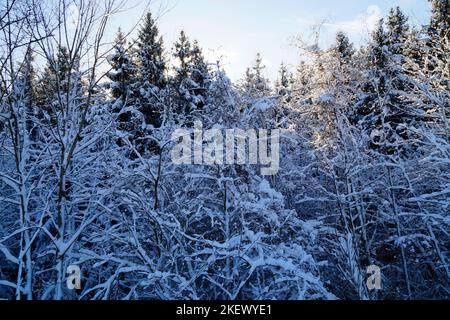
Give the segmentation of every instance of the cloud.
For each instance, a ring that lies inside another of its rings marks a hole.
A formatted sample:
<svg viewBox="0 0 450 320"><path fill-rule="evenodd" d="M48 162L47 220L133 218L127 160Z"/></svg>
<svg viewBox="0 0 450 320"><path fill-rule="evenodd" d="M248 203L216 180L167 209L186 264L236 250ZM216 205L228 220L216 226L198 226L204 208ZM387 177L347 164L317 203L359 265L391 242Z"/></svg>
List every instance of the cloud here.
<svg viewBox="0 0 450 320"><path fill-rule="evenodd" d="M355 35L359 34L370 33L375 30L380 19L383 17L381 9L376 5L370 5L367 9L365 13L359 14L352 20L347 21L343 21L332 23L324 23L324 27L325 27L331 31L343 31L350 34Z"/></svg>

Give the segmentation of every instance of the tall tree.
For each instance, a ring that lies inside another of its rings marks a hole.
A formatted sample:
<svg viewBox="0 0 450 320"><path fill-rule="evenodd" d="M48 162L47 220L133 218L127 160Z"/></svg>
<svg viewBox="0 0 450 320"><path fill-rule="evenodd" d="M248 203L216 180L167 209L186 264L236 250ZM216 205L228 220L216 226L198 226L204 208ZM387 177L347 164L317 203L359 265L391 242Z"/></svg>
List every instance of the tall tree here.
<svg viewBox="0 0 450 320"><path fill-rule="evenodd" d="M389 46L390 52L394 54L398 54L403 53L403 45L407 39L409 28L408 19L401 10L399 6L391 9L389 14L386 20L387 32L387 45Z"/></svg>
<svg viewBox="0 0 450 320"><path fill-rule="evenodd" d="M56 53L49 51L47 55L47 63L36 89L37 100L40 116L44 122L49 122L53 125L56 125L58 121L57 118L62 115L63 109L67 107L73 97L78 96L80 101L84 89L82 75L79 70L80 68L80 56L72 56L68 48L60 45Z"/></svg>
<svg viewBox="0 0 450 320"><path fill-rule="evenodd" d="M269 81L264 75L264 71L266 67L263 62L263 59L260 53L257 53L256 58L252 67L247 70L244 81L244 89L247 96L251 99L256 99L261 98L270 94L270 90Z"/></svg>
<svg viewBox="0 0 450 320"><path fill-rule="evenodd" d="M159 35L159 31L155 21L150 12L148 12L139 31L137 43L137 51L139 67L139 71L136 84L138 93L138 109L143 116L145 125L141 126L142 136L151 135L151 130L161 126L162 117L166 96L166 91L167 81L166 77L167 70L163 45L163 38ZM154 152L158 152L157 144L151 139L143 139L142 143L146 145L146 148Z"/></svg>
<svg viewBox="0 0 450 320"><path fill-rule="evenodd" d="M127 42L123 32L119 29L115 40L113 53L108 58L111 68L107 75L110 80L109 86L112 96L112 111L117 118L117 125L119 130L129 139L134 143L141 145L136 141L141 135L141 124L143 121L143 117L137 105L139 90L136 79L138 70L135 62L130 53L131 48L127 48ZM116 141L120 147L124 144L121 138Z"/></svg>
<svg viewBox="0 0 450 320"><path fill-rule="evenodd" d="M290 85L291 87L290 75L287 66L283 63L282 63L279 70L278 77L276 84L276 93L281 96L285 97L290 95Z"/></svg>
<svg viewBox="0 0 450 320"><path fill-rule="evenodd" d="M143 24L140 29L138 34L137 47L139 57L140 71L139 79L142 84L149 82L148 83L161 89L165 87L166 83L166 62L164 57L163 38L159 35L159 31L155 21L149 11L144 19Z"/></svg>
<svg viewBox="0 0 450 320"><path fill-rule="evenodd" d="M133 93L133 88L136 78L137 68L127 49L127 42L125 36L120 28L119 29L115 41L113 54L108 57L108 60L111 66L111 70L108 74L108 77L111 81L110 87L112 95L114 99L120 99L123 104L126 99L131 97Z"/></svg>
<svg viewBox="0 0 450 320"><path fill-rule="evenodd" d="M189 74L189 69L191 57L192 49L192 45L185 32L182 30L177 41L174 45L174 57L176 58L179 65L176 68L176 77L175 79L176 83L180 85L184 80L188 78Z"/></svg>
<svg viewBox="0 0 450 320"><path fill-rule="evenodd" d="M432 12L431 21L429 29L430 33L434 33L438 35L442 38L450 39L450 0L429 0L432 6Z"/></svg>
<svg viewBox="0 0 450 320"><path fill-rule="evenodd" d="M346 34L342 32L338 32L336 36L336 41L334 49L339 58L339 60L341 64L345 64L349 63L354 53L355 52L352 44Z"/></svg>
<svg viewBox="0 0 450 320"><path fill-rule="evenodd" d="M450 59L448 59L448 53L450 45L450 0L430 0L432 7L432 12L430 24L427 31L428 35L428 38L425 45L427 53L424 58L428 76L434 78L440 78L436 83L437 86L446 85L445 82L450 76Z"/></svg>
<svg viewBox="0 0 450 320"><path fill-rule="evenodd" d="M174 44L174 56L177 60L176 73L174 79L174 85L177 93L179 105L177 113L187 115L199 111L204 107L207 99L208 88L210 81L209 69L204 57L201 49L197 41L191 43L184 31L181 31L178 41Z"/></svg>

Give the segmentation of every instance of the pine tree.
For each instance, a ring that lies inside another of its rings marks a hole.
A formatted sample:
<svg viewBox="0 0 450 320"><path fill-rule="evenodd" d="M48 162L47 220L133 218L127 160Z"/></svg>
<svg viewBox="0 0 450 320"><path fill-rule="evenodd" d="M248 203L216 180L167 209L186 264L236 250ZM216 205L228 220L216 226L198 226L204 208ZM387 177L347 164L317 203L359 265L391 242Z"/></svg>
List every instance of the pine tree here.
<svg viewBox="0 0 450 320"><path fill-rule="evenodd" d="M67 49L64 47L60 47L56 57L49 57L44 71L41 78L40 85L38 89L38 99L40 104L44 107L47 103L51 104L60 89L63 91L68 88L64 88L64 83L67 79L70 72L69 67L69 59ZM58 89L58 82L62 86Z"/></svg>
<svg viewBox="0 0 450 320"><path fill-rule="evenodd" d="M424 44L421 38L421 32L413 28L409 32L405 43L403 52L405 56L423 67L425 64L425 60L426 52Z"/></svg>
<svg viewBox="0 0 450 320"><path fill-rule="evenodd" d="M254 68L253 66L253 71L255 76L254 81L254 87L255 89L263 94L266 94L269 89L268 80L263 76L263 72L266 67L267 66L263 65L263 61L260 53L258 53L256 58Z"/></svg>
<svg viewBox="0 0 450 320"><path fill-rule="evenodd" d="M355 115L351 119L352 122L361 126L366 130L372 130L375 126L379 126L380 124L378 116L380 113L377 96L384 93L386 89L386 84L387 80L386 75L383 71L387 66L388 62L388 58L386 50L387 46L387 35L384 26L384 19L380 19L375 30L373 32L371 36L371 41L365 53L364 62L361 67L367 70L365 70L364 82L360 85L361 94L360 95L360 100L356 105Z"/></svg>
<svg viewBox="0 0 450 320"><path fill-rule="evenodd" d="M243 82L243 88L245 92L250 93L253 89L254 78L255 76L251 70L251 69L249 66L246 70Z"/></svg>
<svg viewBox="0 0 450 320"><path fill-rule="evenodd" d="M450 0L430 0L432 7L432 12L430 24L427 31L428 37L426 41L425 46L427 53L424 58L427 73L430 78L439 78L436 85L449 85L444 83L450 76L450 59L448 59L448 54L450 43Z"/></svg>
<svg viewBox="0 0 450 320"><path fill-rule="evenodd" d="M392 144L402 143L400 141L409 139L410 135L407 130L415 120L414 112L411 109L411 103L407 99L409 87L408 75L405 71L404 65L406 61L407 44L407 40L410 33L410 29L408 23L408 19L398 7L391 10L387 20L387 27L388 35L387 44L390 55L389 65L385 72L389 78L390 88L389 96L384 113L384 120L391 129L396 142ZM403 153L407 152L406 148L400 147Z"/></svg>
<svg viewBox="0 0 450 320"><path fill-rule="evenodd" d="M187 37L184 31L181 31L178 41L174 44L174 56L178 61L179 65L176 69L176 76L175 80L178 85L181 85L184 80L188 78L189 74L189 68L192 50L190 41Z"/></svg>
<svg viewBox="0 0 450 320"><path fill-rule="evenodd" d="M386 21L387 31L387 44L389 47L391 53L395 54L399 54L403 53L403 46L407 38L409 29L408 23L408 19L398 7L391 9Z"/></svg>
<svg viewBox="0 0 450 320"><path fill-rule="evenodd" d="M165 87L166 83L166 62L164 57L163 40L162 36L159 36L159 31L150 11L146 16L139 32L137 43L140 67L140 72L139 79L141 83L148 83L161 89Z"/></svg>
<svg viewBox="0 0 450 320"><path fill-rule="evenodd" d="M133 86L136 80L136 75L137 69L132 58L127 51L126 44L126 39L121 29L119 29L115 40L114 53L107 58L111 66L111 70L108 74L108 77L111 81L110 87L112 95L114 99L121 99L124 104L125 100L133 95Z"/></svg>
<svg viewBox="0 0 450 320"><path fill-rule="evenodd" d="M202 51L197 40L194 40L192 50L191 72L192 86L192 94L195 98L194 99L195 108L198 110L202 110L207 102L209 91L209 87L211 83L211 76L208 64L206 62Z"/></svg>
<svg viewBox="0 0 450 320"><path fill-rule="evenodd" d="M304 102L310 102L310 98L309 96L311 92L312 80L310 67L305 61L301 61L296 68L295 75L293 81L292 87L295 92L294 99Z"/></svg>
<svg viewBox="0 0 450 320"><path fill-rule="evenodd" d="M54 126L57 122L57 118L62 109L68 109L67 102L72 100L67 97L82 96L83 88L82 78L79 71L80 61L80 57L70 57L70 53L66 47L59 46L56 56L48 57L46 66L36 89L36 98L40 116L45 121L49 121ZM78 102L82 102L80 98Z"/></svg>
<svg viewBox="0 0 450 320"><path fill-rule="evenodd" d="M406 60L404 53L409 28L406 18L398 7L391 10L384 30L382 19L373 35L372 41L368 53L368 65L369 71L365 76L365 83L362 88L363 94L359 96L363 98L357 105L359 117L357 121L369 135L376 133L383 137L374 139L372 147L385 154L403 153L407 152L401 141L408 138L408 133L405 129L405 125L413 120L409 111L409 104L404 98L407 87L406 75L403 69L403 65Z"/></svg>
<svg viewBox="0 0 450 320"><path fill-rule="evenodd" d="M174 91L173 96L176 96L175 101L176 106L174 112L179 115L187 115L194 109L190 102L191 98L189 92L189 86L188 81L190 74L189 68L190 64L192 48L190 41L183 30L180 33L178 40L174 45L174 50L173 54L178 64L175 69L175 75L172 81L172 86Z"/></svg>
<svg viewBox="0 0 450 320"><path fill-rule="evenodd" d="M250 99L256 99L261 98L270 94L270 88L268 79L265 78L263 74L264 70L267 67L263 64L263 60L260 53L258 53L255 60L254 65L250 68L247 69L245 77L243 86L246 96Z"/></svg>
<svg viewBox="0 0 450 320"><path fill-rule="evenodd" d="M166 63L164 55L163 40L162 36L159 36L159 31L155 21L152 17L150 11L146 16L143 24L139 32L137 43L137 51L139 63L139 73L137 77L136 85L138 89L139 103L139 109L144 117L145 124L158 129L161 125L161 115L164 109L163 103L164 95L163 91L166 87L167 83L166 74Z"/></svg>
<svg viewBox="0 0 450 320"><path fill-rule="evenodd" d="M208 88L210 81L210 75L208 66L205 60L201 48L196 40L191 44L184 31L181 31L180 36L174 47L174 56L177 60L176 74L173 82L178 99L178 107L176 113L183 114L189 117L191 113L202 109L206 103L208 92Z"/></svg>
<svg viewBox="0 0 450 320"><path fill-rule="evenodd" d="M348 64L350 61L354 53L354 49L353 46L345 33L341 32L338 32L336 36L335 52L338 57L341 64Z"/></svg>
<svg viewBox="0 0 450 320"><path fill-rule="evenodd" d="M283 62L280 67L278 78L276 85L276 93L281 96L285 97L290 95L290 87L291 83L290 79L290 75L288 71L287 67Z"/></svg>
<svg viewBox="0 0 450 320"><path fill-rule="evenodd" d="M143 151L142 144L138 139L142 136L141 127L142 127L143 117L137 105L138 95L136 86L137 68L132 56L129 53L126 47L126 38L119 28L115 41L113 54L108 57L108 61L111 66L111 70L107 75L111 82L108 85L111 91L112 97L112 112L117 116L117 127L135 146L139 148L139 151ZM124 145L122 139L118 139L116 143L120 146Z"/></svg>
<svg viewBox="0 0 450 320"><path fill-rule="evenodd" d="M429 0L432 6L432 14L431 21L429 29L429 34L435 34L444 39L445 37L449 42L450 38L450 0Z"/></svg>
<svg viewBox="0 0 450 320"><path fill-rule="evenodd" d="M203 55L202 49L200 47L197 40L194 40L192 50L192 79L195 83L197 87L196 91L202 96L207 90L208 84L210 80L210 76L208 66Z"/></svg>

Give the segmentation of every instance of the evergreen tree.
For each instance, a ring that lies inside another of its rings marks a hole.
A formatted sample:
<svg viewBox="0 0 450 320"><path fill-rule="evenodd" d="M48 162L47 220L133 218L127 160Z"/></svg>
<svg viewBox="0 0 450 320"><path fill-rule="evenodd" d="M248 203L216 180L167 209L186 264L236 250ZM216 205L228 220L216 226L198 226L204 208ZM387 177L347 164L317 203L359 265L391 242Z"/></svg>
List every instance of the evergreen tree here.
<svg viewBox="0 0 450 320"><path fill-rule="evenodd" d="M255 77L249 66L246 70L244 78L243 88L245 92L250 93L253 89L254 77Z"/></svg>
<svg viewBox="0 0 450 320"><path fill-rule="evenodd" d="M255 76L254 81L254 88L262 94L267 94L267 93L269 89L268 80L263 76L263 72L266 67L267 66L263 65L263 61L260 53L258 53L256 58L254 68L253 66L253 71Z"/></svg>
<svg viewBox="0 0 450 320"><path fill-rule="evenodd" d="M409 132L405 129L415 118L410 109L410 104L405 98L408 85L407 75L403 67L406 60L405 55L408 51L406 47L409 29L407 19L398 7L391 10L386 23L386 31L381 20L373 36L372 43L369 49L368 64L369 71L365 76L366 80L363 89L362 99L358 104L358 114L363 117L359 119L361 127L370 135L376 133L382 137L375 138L373 147L385 154L401 154L405 155L408 151L403 141L409 137Z"/></svg>
<svg viewBox="0 0 450 320"><path fill-rule="evenodd" d="M182 30L179 37L177 42L174 45L174 52L173 54L178 64L175 69L175 75L172 82L174 91L174 95L176 95L176 104L175 113L179 115L188 115L192 111L193 107L191 104L191 98L188 90L189 86L188 82L190 74L190 70L189 70L192 48L190 41L187 37L184 31Z"/></svg>
<svg viewBox="0 0 450 320"><path fill-rule="evenodd" d="M41 106L45 108L47 104L51 104L60 89L64 92L64 85L70 72L68 52L65 47L60 47L56 57L49 57L45 68L41 78L40 85L38 89L38 99ZM58 83L60 84L61 88L58 88Z"/></svg>
<svg viewBox="0 0 450 320"><path fill-rule="evenodd" d="M176 69L176 75L175 80L176 84L181 85L185 79L189 78L189 69L192 50L190 41L187 37L184 31L181 31L178 41L174 44L174 57L176 58L179 65Z"/></svg>
<svg viewBox="0 0 450 320"><path fill-rule="evenodd" d="M174 47L174 56L177 60L176 74L173 82L178 99L178 107L176 112L191 118L191 113L202 109L206 103L208 92L208 87L210 83L210 76L208 66L205 60L201 48L196 40L191 44L184 31L181 31L180 36Z"/></svg>
<svg viewBox="0 0 450 320"><path fill-rule="evenodd" d="M139 32L137 43L140 67L140 72L139 79L141 83L148 83L160 89L164 88L166 84L166 62L164 57L163 40L162 36L159 36L159 31L154 19L152 17L150 11L145 17L143 24Z"/></svg>
<svg viewBox="0 0 450 320"><path fill-rule="evenodd" d="M136 85L137 67L126 47L126 38L119 28L115 41L113 54L108 57L108 61L111 66L111 70L107 75L110 80L109 86L112 96L112 111L116 116L118 129L123 132L124 137L129 139L136 146L140 146L142 142L138 141L142 134L141 130L143 117L137 105L137 97L138 95ZM122 139L118 139L116 143L120 146L124 145ZM139 149L143 151L141 146Z"/></svg>
<svg viewBox="0 0 450 320"><path fill-rule="evenodd" d="M243 86L246 96L250 99L256 99L261 98L270 94L270 88L268 79L265 78L263 74L264 70L267 67L263 64L263 60L260 53L258 53L255 60L253 67L247 69L244 81L244 86Z"/></svg>
<svg viewBox="0 0 450 320"><path fill-rule="evenodd" d="M354 49L353 46L345 33L341 32L338 32L336 36L335 52L338 57L341 64L345 64L349 63L354 53Z"/></svg>
<svg viewBox="0 0 450 320"><path fill-rule="evenodd" d="M163 40L162 36L159 36L159 31L155 21L152 17L150 11L145 17L143 24L139 32L137 43L137 49L139 64L139 72L136 83L139 99L138 98L139 110L143 115L146 127L141 130L146 131L147 125L151 128L159 128L161 124L162 113L164 109L165 90L167 85L166 72L166 63L164 55ZM157 152L158 148L152 140L147 143L150 150Z"/></svg>
<svg viewBox="0 0 450 320"><path fill-rule="evenodd" d="M54 126L57 122L57 118L61 113L62 110L69 108L67 104L76 102L71 98L82 96L83 90L82 76L79 71L80 61L80 57L71 57L67 48L60 46L56 55L52 57L48 57L46 66L36 89L36 98L40 116L44 122L49 122ZM78 98L76 103L81 103L82 99Z"/></svg>
<svg viewBox="0 0 450 320"><path fill-rule="evenodd" d="M210 76L208 66L203 55L202 49L200 47L197 40L194 40L192 50L192 79L197 87L195 91L198 95L203 96L207 90L210 80ZM204 101L200 102L204 104Z"/></svg>
<svg viewBox="0 0 450 320"><path fill-rule="evenodd" d="M425 61L426 53L425 46L423 42L421 32L413 28L409 32L405 43L403 52L405 56L423 67L425 65Z"/></svg>
<svg viewBox="0 0 450 320"><path fill-rule="evenodd" d="M448 59L448 54L450 43L450 0L430 0L432 7L432 12L430 24L427 31L428 37L425 44L426 54L424 57L427 73L430 78L439 78L436 82L436 86L449 85L446 82L450 76L450 59Z"/></svg>
<svg viewBox="0 0 450 320"><path fill-rule="evenodd" d="M311 92L312 80L310 67L305 61L301 61L296 68L295 76L293 79L292 89L297 93L292 97L295 99L300 100L303 102L310 102L310 98L309 96Z"/></svg>
<svg viewBox="0 0 450 320"><path fill-rule="evenodd" d="M372 35L372 42L369 47L369 54L368 58L369 62L369 67L374 68L378 70L382 70L386 67L387 63L387 58L385 49L387 45L387 34L384 27L384 21L385 20L381 19L378 24L376 29ZM380 89L383 87L379 87Z"/></svg>
<svg viewBox="0 0 450 320"><path fill-rule="evenodd" d="M133 95L133 88L136 81L136 75L137 69L133 60L127 51L126 44L126 39L121 29L119 29L115 40L114 53L107 58L111 66L111 70L108 74L108 77L111 81L110 87L113 98L124 103L127 98L131 98Z"/></svg>
<svg viewBox="0 0 450 320"><path fill-rule="evenodd" d="M399 54L403 53L403 46L407 38L409 29L408 23L408 19L398 7L391 9L386 21L387 31L387 44L391 53L395 54Z"/></svg>
<svg viewBox="0 0 450 320"><path fill-rule="evenodd" d="M429 28L429 33L438 35L441 38L445 38L448 42L450 39L450 0L429 0L432 6L432 11L431 22Z"/></svg>
<svg viewBox="0 0 450 320"><path fill-rule="evenodd" d="M287 67L283 62L280 67L278 78L276 85L276 93L281 96L285 97L290 95L290 88L291 84L290 75L288 71Z"/></svg>

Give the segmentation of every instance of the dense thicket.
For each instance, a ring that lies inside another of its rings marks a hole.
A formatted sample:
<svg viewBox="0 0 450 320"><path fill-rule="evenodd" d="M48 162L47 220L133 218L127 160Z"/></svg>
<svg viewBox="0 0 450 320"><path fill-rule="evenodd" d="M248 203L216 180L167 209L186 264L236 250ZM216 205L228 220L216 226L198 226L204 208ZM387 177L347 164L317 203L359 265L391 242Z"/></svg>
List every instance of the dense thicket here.
<svg viewBox="0 0 450 320"><path fill-rule="evenodd" d="M119 30L114 44L106 52L103 37L110 14L114 13L114 1L105 1L107 15L94 1L77 0L80 10L76 32L63 22L68 4L63 1L54 9L34 1L8 1L0 5L0 255L0 298L15 299L425 299L449 298L450 114L450 59L450 6L448 0L431 0L432 14L429 26L412 27L400 8L395 8L380 22L368 44L357 49L341 31L331 48L320 50L316 45L302 51L306 58L293 73L283 64L273 88L264 75L263 59L259 54L239 84L232 84L219 64L208 64L199 45L182 32L171 50L166 49L153 15L146 14L134 40ZM256 165L175 165L171 160L172 134L178 128L192 128L195 121L201 121L205 129L282 129L280 172L275 176L262 176ZM66 288L67 266L79 265L82 271L82 289L74 292ZM381 267L383 289L372 291L366 286L367 269L371 264Z"/></svg>

